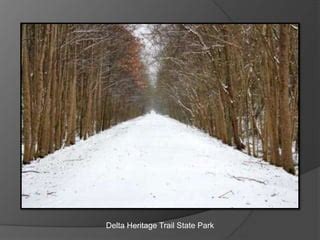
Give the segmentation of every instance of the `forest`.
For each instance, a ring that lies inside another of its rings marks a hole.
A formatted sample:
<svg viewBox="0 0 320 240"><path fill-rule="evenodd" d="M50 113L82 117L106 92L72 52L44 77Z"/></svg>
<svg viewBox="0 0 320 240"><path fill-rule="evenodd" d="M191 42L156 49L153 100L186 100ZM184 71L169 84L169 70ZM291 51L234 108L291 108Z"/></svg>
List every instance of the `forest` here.
<svg viewBox="0 0 320 240"><path fill-rule="evenodd" d="M163 111L178 120L197 127L225 143L256 157L262 158L272 164L283 167L287 172L295 173L293 157L298 155L299 147L299 52L299 36L298 25L289 24L169 24L153 26L154 41L161 42L163 46L159 54L159 67L157 79L157 106Z"/></svg>
<svg viewBox="0 0 320 240"><path fill-rule="evenodd" d="M157 80L154 87L150 87L146 66L141 58L141 42L131 33L134 26L111 24L23 24L21 28L22 54L21 64L22 68L23 162L27 163L34 159L43 157L62 147L74 144L77 138L84 139L120 122L143 114L147 108L153 108L183 122L197 127L225 143L256 157L260 157L273 164L284 167L288 172L294 173L294 157L299 151L299 117L298 104L299 98L298 43L299 37L298 26L293 24L169 24L151 25L149 36L153 44L160 46L160 50L154 60L158 62Z"/></svg>
<svg viewBox="0 0 320 240"><path fill-rule="evenodd" d="M23 157L23 163L28 163L34 159L41 158L65 146L74 144L77 138L85 139L122 121L138 116L144 112L145 104L145 89L148 85L145 68L140 58L141 43L132 34L128 26L111 24L21 24L22 57L21 62L22 72L22 111L23 119L22 123Z"/></svg>
<svg viewBox="0 0 320 240"><path fill-rule="evenodd" d="M21 27L21 183L22 207L31 208L235 208L298 208L299 204L299 24L81 24L57 24L23 23Z"/></svg>

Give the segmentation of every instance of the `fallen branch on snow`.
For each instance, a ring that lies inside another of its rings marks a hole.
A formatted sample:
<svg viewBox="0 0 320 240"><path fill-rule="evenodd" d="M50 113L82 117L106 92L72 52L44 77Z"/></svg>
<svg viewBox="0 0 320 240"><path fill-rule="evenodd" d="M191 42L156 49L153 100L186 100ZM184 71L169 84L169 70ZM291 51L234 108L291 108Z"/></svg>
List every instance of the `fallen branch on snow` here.
<svg viewBox="0 0 320 240"><path fill-rule="evenodd" d="M224 196L228 194L229 193L233 193L232 189L231 191L230 189L229 191L217 197L220 198L226 198Z"/></svg>
<svg viewBox="0 0 320 240"><path fill-rule="evenodd" d="M252 178L243 177L239 176L235 176L229 175L231 177L239 181L250 180L248 181L253 181L266 185L266 182L265 182L261 180L259 180Z"/></svg>
<svg viewBox="0 0 320 240"><path fill-rule="evenodd" d="M68 159L63 161L80 161L85 160L81 158L79 159Z"/></svg>
<svg viewBox="0 0 320 240"><path fill-rule="evenodd" d="M29 172L36 173L40 173L40 172L33 170L28 170L26 171L22 171L22 173L31 173Z"/></svg>
<svg viewBox="0 0 320 240"><path fill-rule="evenodd" d="M266 162L267 163L261 162L248 161L244 161L243 164L247 165L248 164L258 164L262 166L265 165L266 166L270 165L270 164Z"/></svg>

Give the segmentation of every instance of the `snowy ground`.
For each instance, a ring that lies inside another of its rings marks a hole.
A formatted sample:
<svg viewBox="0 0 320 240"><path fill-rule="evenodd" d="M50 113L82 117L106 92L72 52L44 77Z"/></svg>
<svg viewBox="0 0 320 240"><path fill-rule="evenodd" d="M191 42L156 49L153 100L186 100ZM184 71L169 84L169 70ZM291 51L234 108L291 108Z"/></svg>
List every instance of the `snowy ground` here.
<svg viewBox="0 0 320 240"><path fill-rule="evenodd" d="M258 159L251 157L228 146L196 129L187 126L170 118L153 112L120 124L88 139L54 153L29 165L23 166L22 173L22 208L180 208L275 208L298 207L298 177L288 174L283 170Z"/></svg>

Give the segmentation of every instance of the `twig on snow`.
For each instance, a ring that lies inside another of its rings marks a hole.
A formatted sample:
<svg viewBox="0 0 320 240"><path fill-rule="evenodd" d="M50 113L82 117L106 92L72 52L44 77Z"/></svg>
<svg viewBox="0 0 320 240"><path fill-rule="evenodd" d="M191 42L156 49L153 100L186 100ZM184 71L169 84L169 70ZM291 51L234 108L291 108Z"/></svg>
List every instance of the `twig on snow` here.
<svg viewBox="0 0 320 240"><path fill-rule="evenodd" d="M239 176L235 176L229 175L231 177L239 181L250 180L248 181L253 181L266 185L266 182L252 178L243 177Z"/></svg>
<svg viewBox="0 0 320 240"><path fill-rule="evenodd" d="M31 173L29 172L36 173L40 173L40 172L33 170L25 170L27 171L22 171L22 173Z"/></svg>
<svg viewBox="0 0 320 240"><path fill-rule="evenodd" d="M56 192L47 192L47 195L55 195Z"/></svg>
<svg viewBox="0 0 320 240"><path fill-rule="evenodd" d="M229 193L233 193L232 189L231 191L230 189L229 191L217 197L220 198L226 198L224 196L228 194Z"/></svg>
<svg viewBox="0 0 320 240"><path fill-rule="evenodd" d="M246 165L249 164L258 164L262 166L265 165L265 166L270 165L266 162L267 163L261 162L247 161L242 162Z"/></svg>
<svg viewBox="0 0 320 240"><path fill-rule="evenodd" d="M67 159L63 161L81 161L85 159L80 158L78 159Z"/></svg>

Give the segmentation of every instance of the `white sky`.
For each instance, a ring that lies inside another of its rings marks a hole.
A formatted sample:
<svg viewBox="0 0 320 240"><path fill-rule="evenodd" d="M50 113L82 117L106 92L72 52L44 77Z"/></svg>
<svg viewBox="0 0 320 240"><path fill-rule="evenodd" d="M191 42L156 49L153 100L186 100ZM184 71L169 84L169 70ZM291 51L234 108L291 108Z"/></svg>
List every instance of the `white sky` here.
<svg viewBox="0 0 320 240"><path fill-rule="evenodd" d="M159 50L159 46L155 46L151 38L151 30L150 28L151 24L138 24L136 25L137 27L135 31L134 30L134 35L139 38L142 43L144 47L142 51L142 56L141 56L143 61L146 65L150 80L153 85L155 84L158 65L157 61L155 61L156 54L157 54Z"/></svg>

